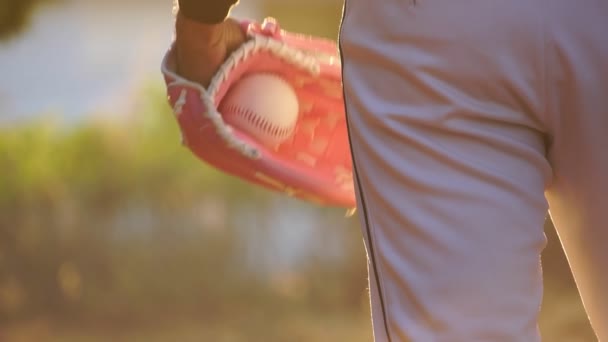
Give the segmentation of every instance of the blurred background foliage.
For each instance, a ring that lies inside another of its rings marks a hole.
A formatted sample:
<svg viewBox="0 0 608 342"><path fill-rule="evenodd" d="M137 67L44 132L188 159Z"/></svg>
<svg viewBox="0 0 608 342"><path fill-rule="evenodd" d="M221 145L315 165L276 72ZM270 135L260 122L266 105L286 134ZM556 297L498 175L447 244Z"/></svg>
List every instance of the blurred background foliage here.
<svg viewBox="0 0 608 342"><path fill-rule="evenodd" d="M15 36L26 28L31 18L32 13L40 3L46 2L57 1L55 0L0 0L0 39L7 39Z"/></svg>
<svg viewBox="0 0 608 342"><path fill-rule="evenodd" d="M149 89L143 94L142 114L119 126L101 122L90 122L68 128L49 119L3 128L0 132L0 232L0 323L8 325L33 319L48 318L63 324L115 331L134 326L162 325L191 320L201 338L211 341L249 340L246 336L255 336L258 341L333 340L334 330L355 334L350 340L368 341L365 260L359 235L352 219L345 219L343 211L314 207L252 187L203 165L181 146L177 127L161 90ZM316 227L301 227L311 235L324 234L323 239L299 252L291 235L302 236L289 221L294 219ZM363 323L351 326L352 320Z"/></svg>
<svg viewBox="0 0 608 342"><path fill-rule="evenodd" d="M0 126L0 341L371 341L366 275L366 260L357 219L345 218L342 210L321 208L246 185L199 162L180 143L179 131L166 101L160 78L136 94L134 113L120 122L93 119L69 125L63 122L60 114L41 115L35 120ZM549 243L543 255L546 293L541 313L541 329L546 341L595 341L550 220L546 226ZM341 1L314 2L268 1L260 4L262 14L276 16L286 29L336 38L341 8ZM7 37L22 28L35 1L0 0L0 33Z"/></svg>

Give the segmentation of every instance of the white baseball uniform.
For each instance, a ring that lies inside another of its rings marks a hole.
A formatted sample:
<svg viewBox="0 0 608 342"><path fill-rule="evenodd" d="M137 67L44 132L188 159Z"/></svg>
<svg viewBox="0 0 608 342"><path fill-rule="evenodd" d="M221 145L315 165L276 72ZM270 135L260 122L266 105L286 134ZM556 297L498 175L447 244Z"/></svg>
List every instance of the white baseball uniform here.
<svg viewBox="0 0 608 342"><path fill-rule="evenodd" d="M375 341L391 341L540 341L537 322L542 293L540 254L546 243L542 227L549 209L565 249L591 322L600 339L608 339L608 2L601 0L416 0L347 0L341 30L345 95L356 178L359 209L368 255Z"/></svg>

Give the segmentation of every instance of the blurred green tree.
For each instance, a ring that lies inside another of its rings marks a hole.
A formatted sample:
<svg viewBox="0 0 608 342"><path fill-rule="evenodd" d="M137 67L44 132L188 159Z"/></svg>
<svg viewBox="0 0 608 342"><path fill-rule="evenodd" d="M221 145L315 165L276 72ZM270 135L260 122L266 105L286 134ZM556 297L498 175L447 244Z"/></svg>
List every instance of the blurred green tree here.
<svg viewBox="0 0 608 342"><path fill-rule="evenodd" d="M49 0L0 0L0 40L7 39L22 31L26 26L37 4L38 4Z"/></svg>
<svg viewBox="0 0 608 342"><path fill-rule="evenodd" d="M327 38L336 40L338 36L339 26L343 4L343 0L316 0L300 1L270 0L265 0L260 3L261 11L264 15L276 18L282 26L286 30L320 36Z"/></svg>

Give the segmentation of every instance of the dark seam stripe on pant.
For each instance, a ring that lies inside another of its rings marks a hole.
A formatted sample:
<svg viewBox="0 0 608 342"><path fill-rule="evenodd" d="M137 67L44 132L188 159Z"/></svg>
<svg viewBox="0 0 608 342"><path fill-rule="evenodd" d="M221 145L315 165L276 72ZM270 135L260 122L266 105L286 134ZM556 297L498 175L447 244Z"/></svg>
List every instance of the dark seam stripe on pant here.
<svg viewBox="0 0 608 342"><path fill-rule="evenodd" d="M368 240L369 256L371 262L371 266L379 297L382 314L382 318L388 342L392 342L391 336L389 330L386 310L384 301L383 294L377 269L375 253L368 213L362 188L360 184L358 172L356 170L356 165L351 136L351 131L347 111L345 90L343 85L343 103L346 117L346 121L350 151L353 167L353 171L355 179L355 183L359 192L365 228ZM342 52L341 39L344 19L345 19L347 7L347 0L345 0L339 32L339 46L342 72L342 76L344 73L344 60ZM372 294L370 288L370 297Z"/></svg>

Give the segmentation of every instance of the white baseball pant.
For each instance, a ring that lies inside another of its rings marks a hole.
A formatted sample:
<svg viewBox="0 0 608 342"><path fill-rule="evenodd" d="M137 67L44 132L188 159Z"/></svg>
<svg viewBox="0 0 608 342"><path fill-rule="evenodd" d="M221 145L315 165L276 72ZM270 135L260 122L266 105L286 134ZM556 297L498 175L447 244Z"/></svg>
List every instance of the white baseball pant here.
<svg viewBox="0 0 608 342"><path fill-rule="evenodd" d="M369 260L370 287L375 341L457 342L462 341L540 341L537 322L542 293L540 254L546 242L542 227L549 208L592 324L600 339L608 340L608 21L608 2L601 0L416 0L346 0L341 31L345 95L356 178L358 204Z"/></svg>

